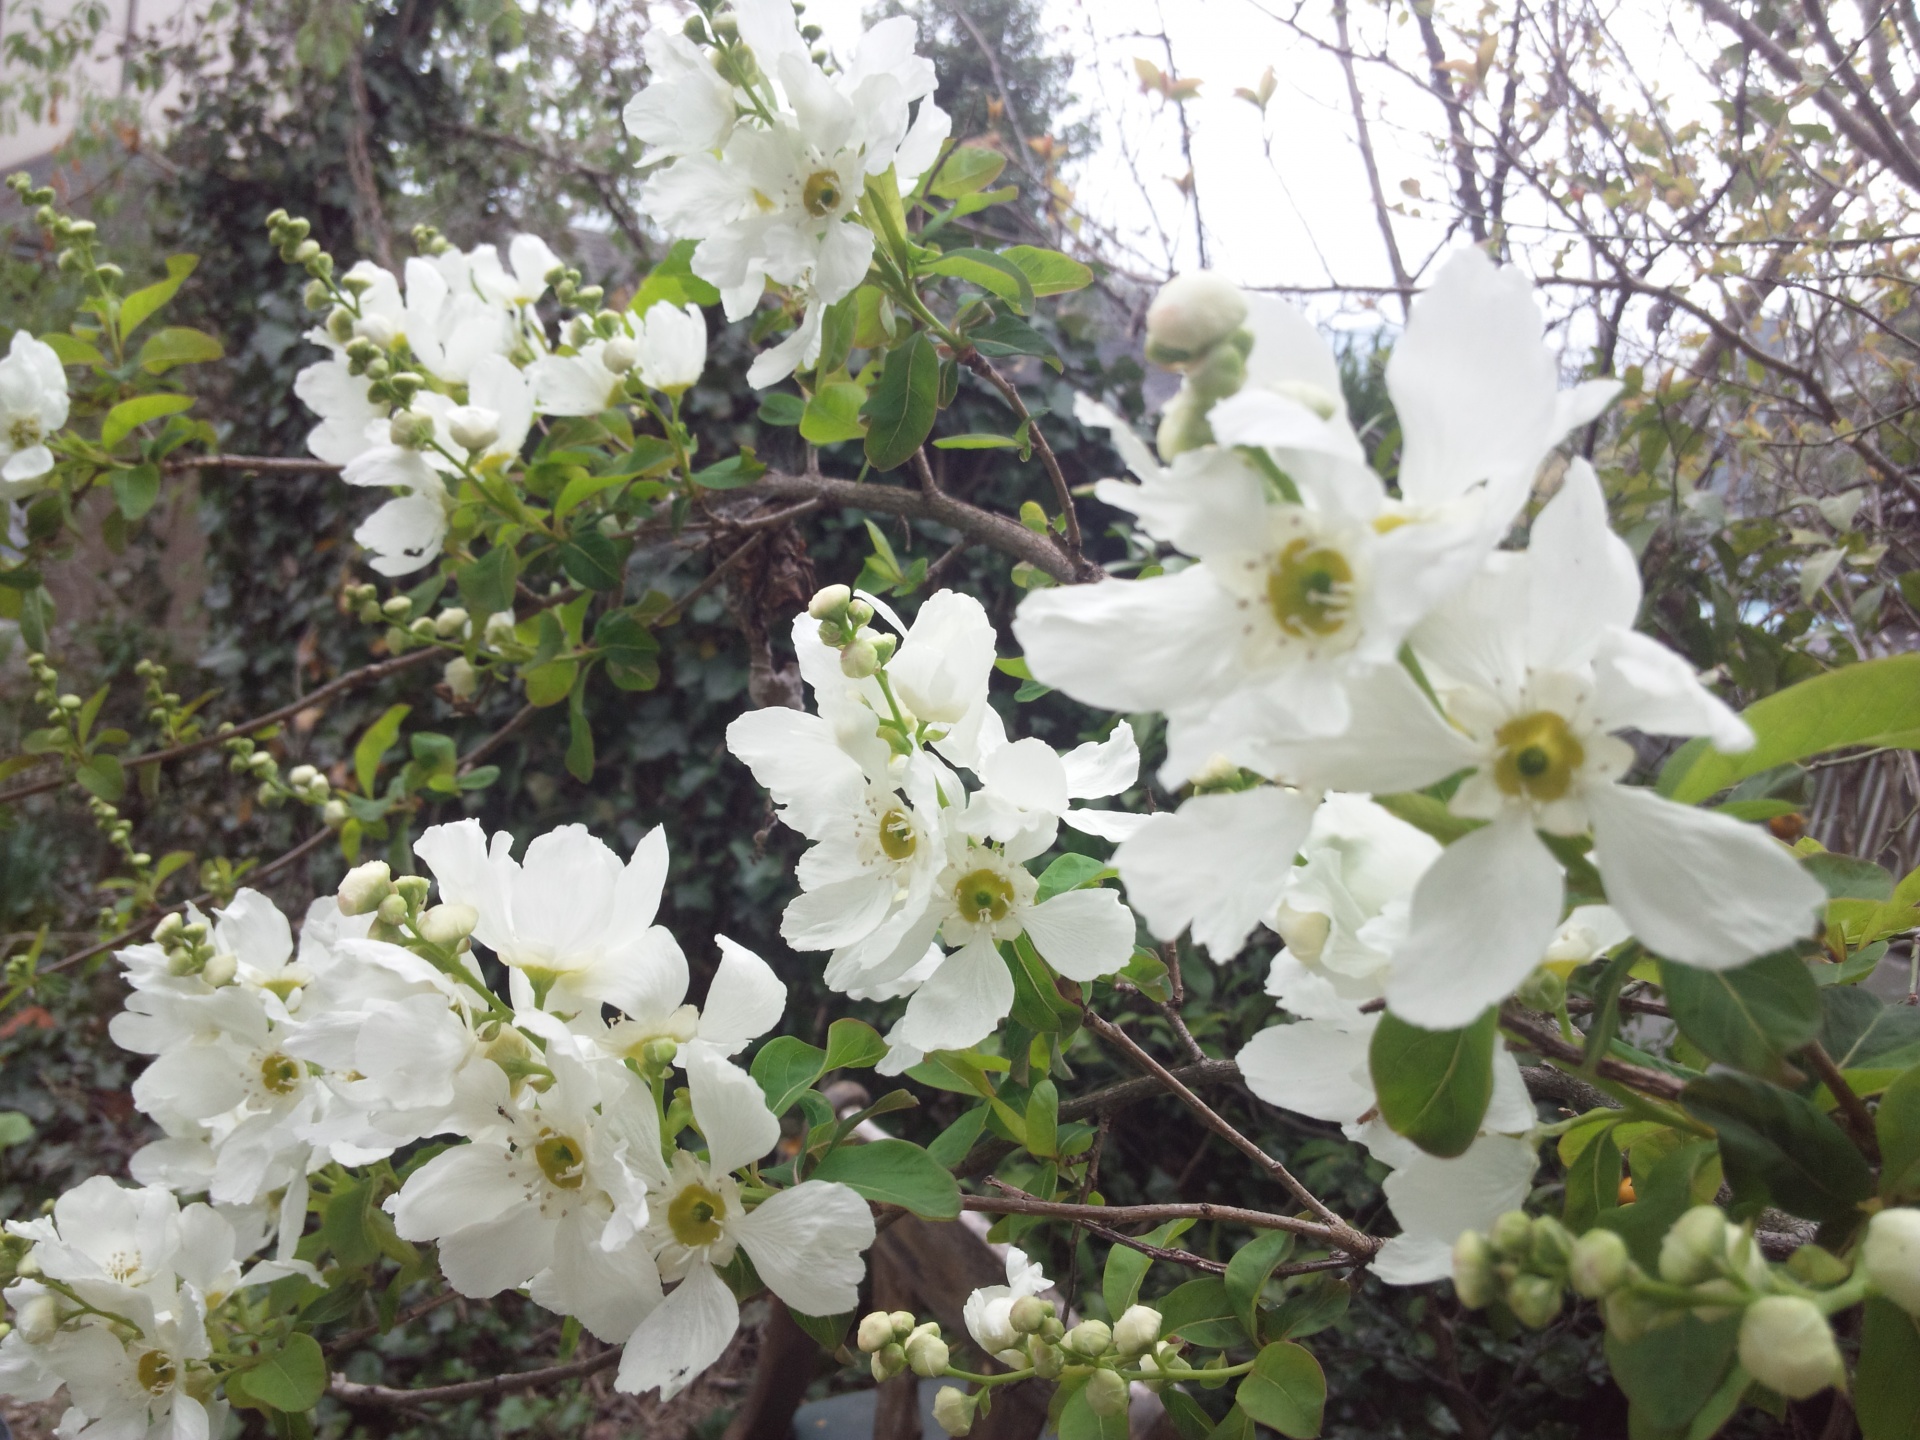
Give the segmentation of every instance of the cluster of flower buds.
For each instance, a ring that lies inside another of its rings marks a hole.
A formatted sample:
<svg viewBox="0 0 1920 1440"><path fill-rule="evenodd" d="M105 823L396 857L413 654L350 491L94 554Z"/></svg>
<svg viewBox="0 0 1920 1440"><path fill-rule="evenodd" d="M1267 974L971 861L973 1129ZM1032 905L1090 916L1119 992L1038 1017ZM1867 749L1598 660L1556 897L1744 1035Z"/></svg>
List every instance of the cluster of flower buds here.
<svg viewBox="0 0 1920 1440"><path fill-rule="evenodd" d="M1177 277L1161 289L1147 312L1146 354L1153 362L1184 374L1182 388L1166 406L1156 440L1163 459L1169 462L1178 454L1211 443L1214 438L1206 417L1213 404L1237 392L1246 382L1246 360L1252 348L1252 335L1245 325L1249 311L1240 288L1215 273L1203 271Z"/></svg>
<svg viewBox="0 0 1920 1440"><path fill-rule="evenodd" d="M167 667L144 657L135 665L135 673L146 682L144 695L148 722L172 744L192 739L199 727L191 718L193 707L185 705L181 694L166 689Z"/></svg>
<svg viewBox="0 0 1920 1440"><path fill-rule="evenodd" d="M57 208L55 190L50 187L35 187L28 173L18 171L7 178L7 186L15 192L23 205L33 210L36 223L62 245L56 256L56 266L61 271L103 288L115 287L125 276L120 266L98 260L93 250L98 227L92 221L70 217Z"/></svg>
<svg viewBox="0 0 1920 1440"><path fill-rule="evenodd" d="M262 805L277 805L288 796L288 788L281 779L278 762L272 754L260 747L253 736L228 733L234 728L229 724L224 724L221 728L223 734L222 747L229 755L229 769L237 775L250 776L260 783L257 798Z"/></svg>
<svg viewBox="0 0 1920 1440"><path fill-rule="evenodd" d="M209 925L202 919L189 920L177 910L165 916L155 928L153 938L166 956L169 973L179 976L197 975L210 985L217 987L231 983L237 971L237 960L231 953L216 952L211 942Z"/></svg>
<svg viewBox="0 0 1920 1440"><path fill-rule="evenodd" d="M1476 1310L1500 1301L1528 1328L1543 1329L1559 1315L1576 1241L1564 1225L1550 1217L1530 1217L1518 1210L1501 1215L1487 1236L1470 1230L1459 1237L1453 1249L1454 1284L1461 1303Z"/></svg>
<svg viewBox="0 0 1920 1440"><path fill-rule="evenodd" d="M554 266L543 277L561 305L588 311L597 310L605 297L604 287L594 285L590 286L581 284L583 277L579 270L562 264Z"/></svg>
<svg viewBox="0 0 1920 1440"><path fill-rule="evenodd" d="M449 901L423 909L432 885L424 876L393 877L386 861L369 861L350 870L337 889L337 903L342 913L351 916L373 914L376 918L370 937L402 945L413 939L440 950L455 952L468 948L469 939L478 922L477 912L469 905Z"/></svg>
<svg viewBox="0 0 1920 1440"><path fill-rule="evenodd" d="M888 1312L875 1311L862 1318L856 1337L858 1348L871 1357L870 1368L876 1381L883 1382L909 1370L925 1379L946 1375L950 1364L950 1351L941 1334L941 1327L935 1322L919 1323L910 1311Z"/></svg>
<svg viewBox="0 0 1920 1440"><path fill-rule="evenodd" d="M809 605L809 616L820 622L819 637L822 643L840 651L843 674L857 679L875 675L891 657L897 645L896 637L873 631L867 627L875 614L870 604L854 596L848 586L836 584L825 587L815 595Z"/></svg>

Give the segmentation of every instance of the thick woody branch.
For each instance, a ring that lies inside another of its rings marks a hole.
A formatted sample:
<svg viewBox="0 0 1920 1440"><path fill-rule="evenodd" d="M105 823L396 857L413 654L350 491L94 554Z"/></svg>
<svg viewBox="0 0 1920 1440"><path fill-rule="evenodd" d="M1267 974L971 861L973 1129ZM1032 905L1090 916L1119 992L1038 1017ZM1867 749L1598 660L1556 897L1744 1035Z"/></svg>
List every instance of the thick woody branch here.
<svg viewBox="0 0 1920 1440"><path fill-rule="evenodd" d="M490 1397L532 1389L594 1374L618 1363L624 1350L614 1347L563 1365L440 1387L409 1389L356 1383L335 1372L327 1393L348 1405L387 1408L406 1407Z"/></svg>

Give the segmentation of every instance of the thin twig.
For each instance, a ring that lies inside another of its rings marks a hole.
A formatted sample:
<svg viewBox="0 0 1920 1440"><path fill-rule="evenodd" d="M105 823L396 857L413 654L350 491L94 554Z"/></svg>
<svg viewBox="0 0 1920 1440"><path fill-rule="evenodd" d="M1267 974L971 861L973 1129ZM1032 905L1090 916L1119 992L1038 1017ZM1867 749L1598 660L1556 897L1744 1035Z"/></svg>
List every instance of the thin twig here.
<svg viewBox="0 0 1920 1440"><path fill-rule="evenodd" d="M1850 1136L1869 1162L1877 1165L1880 1161L1875 1122L1860 1096L1853 1090L1835 1061L1819 1041L1815 1040L1804 1047L1801 1053L1810 1063L1815 1073L1834 1098Z"/></svg>
<svg viewBox="0 0 1920 1440"><path fill-rule="evenodd" d="M918 447L911 457L910 462L924 492L930 494L938 493L939 487L926 456L925 446Z"/></svg>
<svg viewBox="0 0 1920 1440"><path fill-rule="evenodd" d="M998 392L1026 427L1027 435L1049 476L1065 523L1065 547L1076 573L1087 567L1082 555L1082 535L1070 487L1053 451L1015 386L983 355L970 347L958 358Z"/></svg>
<svg viewBox="0 0 1920 1440"><path fill-rule="evenodd" d="M532 718L538 708L530 703L524 705L498 729L482 741L459 762L457 773L462 776L467 775Z"/></svg>
<svg viewBox="0 0 1920 1440"><path fill-rule="evenodd" d="M1080 1221L1079 1225L1091 1234L1114 1244L1120 1245L1157 1259L1213 1274L1225 1275L1227 1264L1205 1258L1185 1250L1155 1245L1090 1221ZM1344 1260L1336 1263L1347 1265L1350 1261Z"/></svg>
<svg viewBox="0 0 1920 1440"><path fill-rule="evenodd" d="M343 469L342 465L306 457L272 457L226 454L202 455L191 454L168 458L159 467L166 472L197 470L236 470L269 473L292 473L337 472Z"/></svg>
<svg viewBox="0 0 1920 1440"><path fill-rule="evenodd" d="M396 1316L391 1326L369 1325L347 1332L326 1342L325 1348L328 1352L335 1353L366 1340L405 1326L436 1309L459 1298L458 1292L448 1290L413 1308Z"/></svg>
<svg viewBox="0 0 1920 1440"><path fill-rule="evenodd" d="M413 1390L352 1382L338 1372L332 1376L328 1394L348 1404L381 1407L407 1407L502 1395L583 1377L611 1367L620 1361L624 1349L617 1346L566 1364L451 1385Z"/></svg>
<svg viewBox="0 0 1920 1440"><path fill-rule="evenodd" d="M980 1213L1029 1215L1048 1219L1105 1224L1154 1224L1181 1218L1238 1224L1258 1229L1287 1231L1343 1251L1353 1259L1348 1263L1361 1263L1372 1256L1385 1241L1359 1234L1346 1226L1333 1227L1292 1216L1203 1202L1110 1206L1045 1201L1018 1195L961 1195L962 1208Z"/></svg>
<svg viewBox="0 0 1920 1440"><path fill-rule="evenodd" d="M1378 224L1404 312L1410 314L1411 277L1402 258L1380 176L1352 56L1346 0L1334 0L1333 12L1349 97L1356 128L1356 138L1362 157Z"/></svg>
<svg viewBox="0 0 1920 1440"><path fill-rule="evenodd" d="M736 566L756 550L768 532L763 530L742 544L716 566L699 582L662 612L655 622L655 628L664 628L673 623L696 601L715 587Z"/></svg>
<svg viewBox="0 0 1920 1440"><path fill-rule="evenodd" d="M1552 1060L1566 1063L1578 1070L1585 1055L1580 1047L1564 1039L1549 1022L1514 1005L1508 1005L1501 1011L1500 1024L1535 1051ZM1667 1100L1677 1100L1685 1087L1681 1080L1664 1072L1603 1056L1597 1064L1597 1074Z"/></svg>

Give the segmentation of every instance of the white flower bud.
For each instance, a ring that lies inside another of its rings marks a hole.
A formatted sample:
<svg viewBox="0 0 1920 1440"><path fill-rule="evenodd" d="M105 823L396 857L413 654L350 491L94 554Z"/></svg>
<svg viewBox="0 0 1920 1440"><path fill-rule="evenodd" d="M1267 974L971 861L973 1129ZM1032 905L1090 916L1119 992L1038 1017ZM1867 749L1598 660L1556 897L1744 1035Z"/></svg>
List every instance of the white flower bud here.
<svg viewBox="0 0 1920 1440"><path fill-rule="evenodd" d="M615 374L623 374L632 369L640 353L634 340L625 336L616 336L604 344L600 359L606 369Z"/></svg>
<svg viewBox="0 0 1920 1440"><path fill-rule="evenodd" d="M293 768L287 775L287 782L293 789L307 789L318 776L318 771L311 765L303 764Z"/></svg>
<svg viewBox="0 0 1920 1440"><path fill-rule="evenodd" d="M1662 1241L1658 1265L1661 1278L1671 1283L1683 1285L1692 1284L1715 1275L1727 1254L1728 1241L1726 1217L1717 1207L1710 1205L1694 1206L1676 1220Z"/></svg>
<svg viewBox="0 0 1920 1440"><path fill-rule="evenodd" d="M877 1382L884 1382L901 1373L908 1366L904 1349L898 1342L890 1342L880 1350L873 1353L870 1364L871 1373Z"/></svg>
<svg viewBox="0 0 1920 1440"><path fill-rule="evenodd" d="M232 983L237 974L237 959L231 952L221 952L211 957L202 968L201 975L204 982L216 989Z"/></svg>
<svg viewBox="0 0 1920 1440"><path fill-rule="evenodd" d="M853 597L849 586L836 584L825 587L816 593L809 604L808 613L815 620L825 620L838 614L847 607Z"/></svg>
<svg viewBox="0 0 1920 1440"><path fill-rule="evenodd" d="M1200 271L1177 277L1162 287L1147 311L1147 341L1150 357L1161 363L1177 363L1198 356L1229 337L1244 324L1249 309L1239 288L1216 272Z"/></svg>
<svg viewBox="0 0 1920 1440"><path fill-rule="evenodd" d="M1559 1314L1563 1300L1561 1288L1557 1281L1535 1274L1522 1274L1515 1277L1508 1286L1507 1301L1517 1318L1530 1329L1545 1329Z"/></svg>
<svg viewBox="0 0 1920 1440"><path fill-rule="evenodd" d="M358 319L354 326L355 333L382 349L390 348L398 336L398 330L389 318L378 314L365 314Z"/></svg>
<svg viewBox="0 0 1920 1440"><path fill-rule="evenodd" d="M1896 1208L1878 1212L1871 1220L1861 1254L1866 1273L1876 1291L1910 1313L1920 1315L1920 1208Z"/></svg>
<svg viewBox="0 0 1920 1440"><path fill-rule="evenodd" d="M492 410L477 406L468 405L455 407L447 415L448 430L454 442L469 452L483 452L500 439L499 415Z"/></svg>
<svg viewBox="0 0 1920 1440"><path fill-rule="evenodd" d="M1113 1327L1112 1340L1114 1348L1124 1355L1137 1355L1150 1349L1160 1338L1162 1316L1160 1312L1148 1306L1136 1304L1128 1308Z"/></svg>
<svg viewBox="0 0 1920 1440"><path fill-rule="evenodd" d="M1619 1234L1609 1229L1595 1228L1580 1236L1574 1244L1568 1267L1570 1282L1578 1294L1591 1299L1598 1299L1610 1293L1628 1280L1631 1274L1631 1262L1625 1241Z"/></svg>
<svg viewBox="0 0 1920 1440"><path fill-rule="evenodd" d="M342 881L338 891L338 904L342 913L351 917L376 911L390 893L392 884L390 867L383 861L370 861L349 871Z"/></svg>
<svg viewBox="0 0 1920 1440"><path fill-rule="evenodd" d="M1463 1231L1454 1244L1452 1254L1453 1280L1460 1303L1470 1309L1480 1309L1491 1303L1496 1295L1496 1283L1491 1246L1479 1231Z"/></svg>
<svg viewBox="0 0 1920 1440"><path fill-rule="evenodd" d="M473 932L479 917L473 906L455 902L447 902L432 907L421 915L418 928L422 938L433 944L441 946L454 946Z"/></svg>
<svg viewBox="0 0 1920 1440"><path fill-rule="evenodd" d="M1129 1403L1128 1383L1114 1370L1099 1369L1089 1377L1084 1391L1089 1407L1095 1415L1106 1419L1126 1414Z"/></svg>
<svg viewBox="0 0 1920 1440"><path fill-rule="evenodd" d="M1488 1238L1495 1252L1502 1256L1514 1258L1524 1257L1531 1249L1533 1229L1532 1219L1522 1211L1512 1210L1498 1216L1488 1234Z"/></svg>
<svg viewBox="0 0 1920 1440"><path fill-rule="evenodd" d="M934 1420L948 1436L966 1436L971 1430L977 1403L976 1397L954 1386L944 1386L936 1393L932 1410Z"/></svg>
<svg viewBox="0 0 1920 1440"><path fill-rule="evenodd" d="M463 656L456 656L443 667L443 680L456 700L470 699L477 691L479 680L477 669Z"/></svg>
<svg viewBox="0 0 1920 1440"><path fill-rule="evenodd" d="M497 647L514 641L516 621L511 611L500 611L489 615L483 633L486 644Z"/></svg>
<svg viewBox="0 0 1920 1440"><path fill-rule="evenodd" d="M904 1348L909 1365L915 1374L925 1378L935 1378L945 1373L950 1359L949 1348L939 1335L937 1324L918 1328L905 1343Z"/></svg>
<svg viewBox="0 0 1920 1440"><path fill-rule="evenodd" d="M1039 1332L1047 1320L1055 1318L1055 1312L1051 1304L1037 1296L1029 1295L1016 1298L1009 1309L1009 1319L1013 1330L1021 1334L1034 1334Z"/></svg>
<svg viewBox="0 0 1920 1440"><path fill-rule="evenodd" d="M343 800L334 799L328 801L322 811L322 821L328 828L338 829L344 826L351 817L350 809Z"/></svg>
<svg viewBox="0 0 1920 1440"><path fill-rule="evenodd" d="M435 633L441 638L453 638L463 635L469 627L469 611L458 606L445 608L434 620Z"/></svg>
<svg viewBox="0 0 1920 1440"><path fill-rule="evenodd" d="M14 1322L23 1339L30 1345L41 1345L52 1339L58 1331L61 1319L58 1303L51 1294L41 1293L28 1297L14 1310Z"/></svg>
<svg viewBox="0 0 1920 1440"><path fill-rule="evenodd" d="M388 432L391 443L404 449L419 449L426 445L435 435L434 417L422 411L406 410L394 415L389 421Z"/></svg>
<svg viewBox="0 0 1920 1440"><path fill-rule="evenodd" d="M895 1338L891 1317L885 1312L875 1311L864 1316L857 1330L856 1341L858 1349L864 1353L874 1354L893 1342Z"/></svg>
<svg viewBox="0 0 1920 1440"><path fill-rule="evenodd" d="M1739 1362L1755 1379L1790 1400L1806 1399L1831 1385L1845 1384L1845 1368L1826 1317L1812 1301L1798 1296L1773 1295L1749 1304L1742 1318L1738 1341Z"/></svg>
<svg viewBox="0 0 1920 1440"><path fill-rule="evenodd" d="M1066 1362L1066 1355L1058 1348L1035 1335L1027 1340L1027 1348L1036 1376L1042 1379L1055 1379L1063 1372Z"/></svg>
<svg viewBox="0 0 1920 1440"><path fill-rule="evenodd" d="M1111 1329L1105 1322L1089 1319L1081 1322L1066 1332L1062 1342L1065 1348L1077 1355L1087 1358L1096 1358L1106 1353L1110 1347L1112 1339Z"/></svg>
<svg viewBox="0 0 1920 1440"><path fill-rule="evenodd" d="M862 679L873 675L880 667L880 656L874 644L869 640L862 638L855 640L842 650L840 663L843 674L852 679Z"/></svg>

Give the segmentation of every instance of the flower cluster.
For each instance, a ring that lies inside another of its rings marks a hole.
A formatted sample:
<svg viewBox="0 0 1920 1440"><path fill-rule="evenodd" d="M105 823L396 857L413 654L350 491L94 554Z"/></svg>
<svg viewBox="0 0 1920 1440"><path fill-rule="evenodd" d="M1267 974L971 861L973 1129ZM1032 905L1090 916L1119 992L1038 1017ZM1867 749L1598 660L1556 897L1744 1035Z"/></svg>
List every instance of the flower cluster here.
<svg viewBox="0 0 1920 1440"><path fill-rule="evenodd" d="M795 333L756 359L747 379L756 388L773 384L819 356L823 312L862 283L874 258L875 236L858 214L871 184L882 187L881 204L911 190L939 157L951 121L931 100L937 81L932 63L915 53L917 26L904 16L886 19L863 34L846 69L830 71L799 25L789 0L739 0L710 23L696 14L680 34L656 28L645 39L652 80L625 108L626 128L645 144L643 163L664 162L647 180L645 207L673 236L697 240L693 271L719 289L730 321L751 314L769 283L786 287L802 311Z"/></svg>
<svg viewBox="0 0 1920 1440"><path fill-rule="evenodd" d="M911 997L892 1032L884 1074L917 1064L926 1051L966 1048L990 1036L1011 1011L1016 985L998 947L1024 944L1061 975L1083 984L1122 969L1134 953L1135 922L1115 891L1098 886L1057 890L1026 864L1054 846L1061 824L1112 839L1132 833L1144 818L1072 803L1121 793L1136 781L1139 750L1124 720L1105 738L1062 755L1038 738L1010 740L987 695L996 652L993 628L979 602L955 592L939 591L925 599L909 627L879 601L835 586L821 592L792 630L801 673L814 695L814 714L776 707L748 712L728 727L728 745L772 795L786 823L812 842L797 868L802 892L784 912L782 934L796 949L832 951L824 976L829 987L857 998ZM868 625L878 615L896 633L880 634Z"/></svg>

